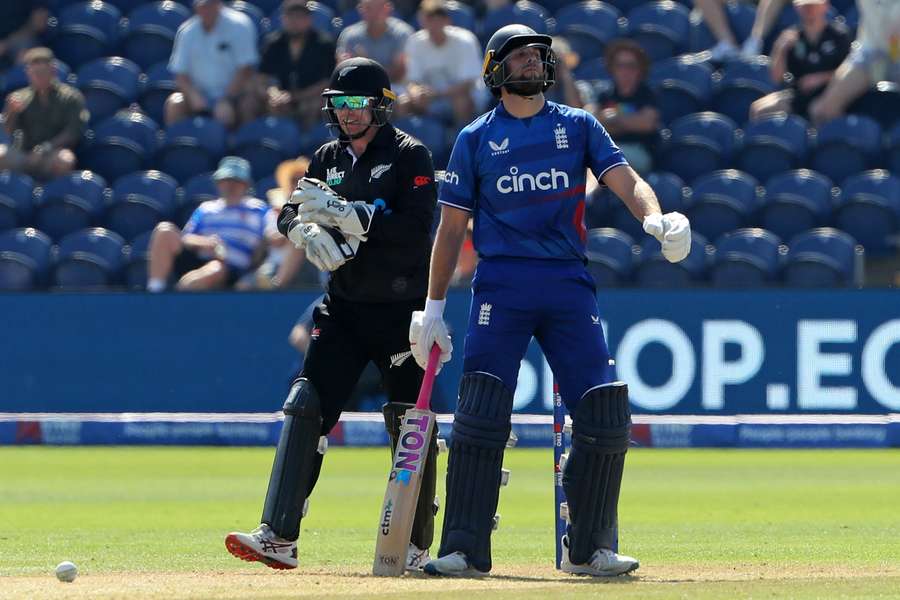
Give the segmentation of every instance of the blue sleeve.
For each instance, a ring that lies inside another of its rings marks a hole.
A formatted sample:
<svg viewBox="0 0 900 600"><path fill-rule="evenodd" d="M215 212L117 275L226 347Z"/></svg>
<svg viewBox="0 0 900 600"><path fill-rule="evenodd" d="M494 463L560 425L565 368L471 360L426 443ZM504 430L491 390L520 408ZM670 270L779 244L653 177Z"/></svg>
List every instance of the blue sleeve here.
<svg viewBox="0 0 900 600"><path fill-rule="evenodd" d="M587 156L588 164L598 181L611 168L618 165L628 165L627 161L622 153L612 140L608 133L599 121L591 114L585 112L588 135L588 151Z"/></svg>
<svg viewBox="0 0 900 600"><path fill-rule="evenodd" d="M475 138L471 131L463 129L458 136L453 148L449 162L440 187L438 202L471 212L474 207L477 188L473 147Z"/></svg>
<svg viewBox="0 0 900 600"><path fill-rule="evenodd" d="M192 234L203 235L203 217L205 213L201 205L194 210L189 219L181 231L186 234Z"/></svg>
<svg viewBox="0 0 900 600"><path fill-rule="evenodd" d="M189 50L188 46L190 37L186 32L188 27L188 21L178 28L174 42L168 65L169 70L173 75L187 74L189 67Z"/></svg>

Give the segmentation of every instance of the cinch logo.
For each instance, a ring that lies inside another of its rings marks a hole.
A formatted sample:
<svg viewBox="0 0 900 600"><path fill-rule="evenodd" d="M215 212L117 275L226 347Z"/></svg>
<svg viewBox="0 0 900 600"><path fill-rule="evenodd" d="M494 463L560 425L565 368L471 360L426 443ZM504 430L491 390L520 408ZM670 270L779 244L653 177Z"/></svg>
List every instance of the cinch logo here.
<svg viewBox="0 0 900 600"><path fill-rule="evenodd" d="M496 184L497 190L504 195L513 192L534 191L539 190L543 191L569 188L569 179L567 173L551 168L550 172L540 172L534 175L527 173L519 174L519 168L514 166L509 169L510 175L499 177Z"/></svg>
<svg viewBox="0 0 900 600"><path fill-rule="evenodd" d="M440 179L444 183L455 185L459 183L459 175L452 171L444 171Z"/></svg>

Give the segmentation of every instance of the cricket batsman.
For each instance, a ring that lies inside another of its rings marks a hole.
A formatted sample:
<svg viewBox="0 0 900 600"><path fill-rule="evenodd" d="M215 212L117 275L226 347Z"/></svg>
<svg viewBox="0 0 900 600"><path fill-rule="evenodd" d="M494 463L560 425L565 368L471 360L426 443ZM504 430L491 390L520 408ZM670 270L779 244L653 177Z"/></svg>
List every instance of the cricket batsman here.
<svg viewBox="0 0 900 600"><path fill-rule="evenodd" d="M397 444L402 414L414 404L424 375L411 357L406 331L413 311L423 308L427 285L433 216L436 204L435 175L430 153L419 141L389 123L394 97L386 70L378 63L366 58L352 58L338 64L323 95L328 122L339 130L339 138L320 147L313 156L306 175L280 213L278 227L321 270L331 272L324 301L314 309L310 344L303 367L294 382L282 407L285 414L259 527L250 533L233 532L226 537L227 550L242 560L258 561L278 570L297 567L297 544L305 503L316 483L323 462L318 440L335 426L364 368L371 360L379 368L389 401L382 410L393 448ZM407 569L418 569L427 559L434 531L437 435L431 439L407 557Z"/></svg>
<svg viewBox="0 0 900 600"><path fill-rule="evenodd" d="M434 575L484 574L492 568L490 538L498 499L504 448L510 432L510 418L520 362L532 337L540 343L559 385L560 392L573 421L573 441L562 479L569 507L569 525L563 539L562 570L575 574L615 576L638 569L638 560L614 552L619 492L630 435L631 418L626 384L613 381L593 281L586 268L584 215L586 168L619 197L648 232L661 242L663 255L672 263L686 258L692 242L688 218L678 213L662 214L653 190L631 167L600 123L586 111L546 101L543 94L554 82L555 62L550 38L520 24L500 28L487 43L483 79L500 104L465 127L458 135L440 191L441 219L432 253L429 289L424 311L414 313L410 327L410 346L418 365L424 366L433 343L449 349L450 341L442 315L448 286L470 217L474 219L474 244L480 258L473 284L473 296L465 342L463 371L451 440L442 541L438 557L425 565L424 572Z"/></svg>

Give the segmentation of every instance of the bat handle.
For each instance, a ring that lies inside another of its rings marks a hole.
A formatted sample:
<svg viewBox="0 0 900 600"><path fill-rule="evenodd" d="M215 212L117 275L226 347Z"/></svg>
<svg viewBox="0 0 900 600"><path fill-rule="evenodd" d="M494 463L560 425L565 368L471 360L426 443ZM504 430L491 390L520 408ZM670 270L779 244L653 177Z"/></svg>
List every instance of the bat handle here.
<svg viewBox="0 0 900 600"><path fill-rule="evenodd" d="M429 409L431 394L441 353L440 346L436 343L432 345L428 361L416 404L417 409L425 410Z"/></svg>

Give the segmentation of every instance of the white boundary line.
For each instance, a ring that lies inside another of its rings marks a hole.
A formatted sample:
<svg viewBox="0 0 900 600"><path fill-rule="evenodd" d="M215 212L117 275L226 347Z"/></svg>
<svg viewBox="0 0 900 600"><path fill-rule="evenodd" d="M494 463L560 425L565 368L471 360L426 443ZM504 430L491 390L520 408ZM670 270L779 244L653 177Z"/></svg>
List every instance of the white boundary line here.
<svg viewBox="0 0 900 600"><path fill-rule="evenodd" d="M882 425L900 422L900 413L875 415L857 414L811 414L771 415L758 414L722 416L696 415L633 415L634 424L669 425ZM125 423L144 422L193 423L199 422L232 423L271 423L283 420L283 414L279 411L266 413L205 413L159 412L137 413L0 413L0 422L121 422ZM552 425L552 415L514 414L511 422L515 424L529 424ZM382 422L383 418L379 413L345 412L339 419L343 422ZM445 423L453 422L453 414L438 414L437 421Z"/></svg>

